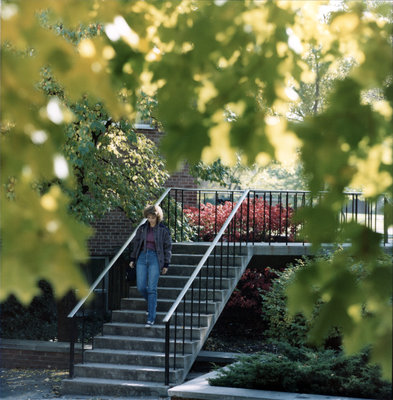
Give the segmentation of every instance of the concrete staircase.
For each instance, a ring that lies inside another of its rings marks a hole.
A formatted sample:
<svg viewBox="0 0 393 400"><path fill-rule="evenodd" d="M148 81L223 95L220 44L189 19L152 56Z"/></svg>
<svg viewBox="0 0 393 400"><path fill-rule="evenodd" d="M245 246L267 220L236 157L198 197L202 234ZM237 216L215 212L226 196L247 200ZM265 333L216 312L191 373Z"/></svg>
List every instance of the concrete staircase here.
<svg viewBox="0 0 393 400"><path fill-rule="evenodd" d="M63 380L62 394L73 395L108 396L114 397L145 396L166 397L168 388L164 383L165 379L165 325L161 322L177 297L210 244L173 244L173 256L168 274L160 277L158 289L157 316L155 326L145 329L147 304L134 286L129 288L129 297L121 300L121 309L112 312L112 322L104 324L103 335L94 338L93 349L85 352L84 363L75 365L74 378ZM230 296L248 263L251 256L246 255L230 257L231 265L228 277L222 278L222 289L215 289L215 301L213 301L213 280L209 279L209 290L201 292L201 325L198 329L194 324L191 341L189 324L191 317L190 311L191 301L180 305L177 334L178 339L185 332L184 356L183 354L183 342L177 343L176 370L172 370L173 358L170 362L170 386L182 383ZM183 328L183 306L186 307L184 332ZM193 307L194 313L199 307L195 301ZM213 268L209 267L209 276L213 274ZM171 341L170 347L171 353L175 342ZM212 255L210 264L214 262Z"/></svg>

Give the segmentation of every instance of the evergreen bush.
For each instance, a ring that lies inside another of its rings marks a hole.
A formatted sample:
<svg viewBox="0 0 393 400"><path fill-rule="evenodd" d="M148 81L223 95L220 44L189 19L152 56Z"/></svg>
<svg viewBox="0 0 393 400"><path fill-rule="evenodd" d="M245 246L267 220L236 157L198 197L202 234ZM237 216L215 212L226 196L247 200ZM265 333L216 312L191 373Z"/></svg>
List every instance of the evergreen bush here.
<svg viewBox="0 0 393 400"><path fill-rule="evenodd" d="M41 294L33 299L29 306L25 307L12 295L6 301L1 304L0 321L0 337L6 339L56 341L60 340L58 328L58 313L57 304L51 287L48 282L42 280L38 283L41 290ZM103 323L109 321L109 315L104 315L93 310L86 314L84 321L80 318L76 318L77 326L78 341L84 340L85 343L90 342L92 337L98 334L102 327ZM82 332L82 327L84 327L84 335Z"/></svg>
<svg viewBox="0 0 393 400"><path fill-rule="evenodd" d="M214 386L222 386L301 393L381 399L386 400L392 398L392 389L389 382L382 380L380 367L369 363L369 351L365 350L359 354L352 356L346 356L341 352L330 350L313 351L303 346L299 347L293 347L284 343L278 343L276 346L277 354L260 353L240 358L240 361L224 369L219 370L218 376L209 380L210 384Z"/></svg>
<svg viewBox="0 0 393 400"><path fill-rule="evenodd" d="M263 306L263 317L267 324L266 337L276 340L280 340L295 345L302 345L306 343L307 333L311 323L300 313L294 316L290 316L288 312L287 301L285 290L294 278L296 270L299 270L299 265L291 265L283 271L277 271L277 277L272 283L270 290L261 294Z"/></svg>
<svg viewBox="0 0 393 400"><path fill-rule="evenodd" d="M195 226L189 221L188 214L184 211L180 202L176 202L175 199L167 197L165 204L160 204L164 212L164 222L170 230L171 237L173 242L180 242L184 241L186 242L195 240L197 235Z"/></svg>

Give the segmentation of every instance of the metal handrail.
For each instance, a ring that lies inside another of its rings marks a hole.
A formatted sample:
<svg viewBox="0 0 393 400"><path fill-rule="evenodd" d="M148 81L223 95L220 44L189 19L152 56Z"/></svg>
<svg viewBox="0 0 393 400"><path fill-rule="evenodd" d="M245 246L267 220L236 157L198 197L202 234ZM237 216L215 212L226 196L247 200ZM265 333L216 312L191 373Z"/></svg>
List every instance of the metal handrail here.
<svg viewBox="0 0 393 400"><path fill-rule="evenodd" d="M250 188L249 191L252 192L280 193L303 193L308 194L313 192L309 190L285 189L287 190L275 189L258 189ZM172 187L171 190L192 191L199 190L205 192L221 192L225 193L232 192L236 192L243 193L245 189L202 189L188 188ZM363 195L363 192L359 191L345 191L341 194L348 195ZM327 191L318 191L319 194L330 193ZM384 192L382 195L386 195Z"/></svg>
<svg viewBox="0 0 393 400"><path fill-rule="evenodd" d="M242 195L235 206L213 241L195 269L193 273L190 277L188 281L168 312L167 313L163 320L164 324L168 323L170 319L189 289L194 281L196 277L202 268L205 262L210 255L214 248L217 244L226 229L239 208L250 191L249 189L244 190Z"/></svg>
<svg viewBox="0 0 393 400"><path fill-rule="evenodd" d="M111 260L106 268L102 272L95 281L89 289L88 294L83 298L82 298L68 315L68 318L73 318L80 309L87 299L93 292L97 286L104 277L112 267L117 260L126 248L134 238L139 227L144 224L147 220L145 217L136 228L114 257ZM160 204L167 195L173 188L168 188L154 204L155 206Z"/></svg>

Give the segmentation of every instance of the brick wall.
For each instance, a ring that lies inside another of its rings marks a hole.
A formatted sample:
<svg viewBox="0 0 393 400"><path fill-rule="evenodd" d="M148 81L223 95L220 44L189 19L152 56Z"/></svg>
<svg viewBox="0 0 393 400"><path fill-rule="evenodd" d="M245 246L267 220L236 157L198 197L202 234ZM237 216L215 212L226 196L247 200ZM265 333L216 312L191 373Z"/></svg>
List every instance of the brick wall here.
<svg viewBox="0 0 393 400"><path fill-rule="evenodd" d="M195 189L198 187L197 184L196 179L189 174L189 169L188 165L184 165L181 170L172 174L165 184L166 187L182 188L189 189ZM184 191L183 196L183 200L185 205L196 206L197 200L197 191ZM181 193L182 192L178 191L177 196L177 200L181 202ZM170 196L176 196L176 192L172 191Z"/></svg>
<svg viewBox="0 0 393 400"><path fill-rule="evenodd" d="M198 186L195 178L190 175L188 165L184 164L182 168L179 171L172 174L165 184L165 187L190 188L197 188ZM138 130L151 140L157 145L158 145L164 133L156 130ZM189 198L194 199L194 195Z"/></svg>
<svg viewBox="0 0 393 400"><path fill-rule="evenodd" d="M121 209L118 209L111 211L102 219L94 222L92 226L95 231L94 236L89 241L90 256L108 256L115 255L120 248L129 237L134 229L131 221Z"/></svg>
<svg viewBox="0 0 393 400"><path fill-rule="evenodd" d="M188 166L186 163L180 171L173 173L166 183L166 187L188 188L197 188L197 183L195 178L190 175Z"/></svg>
<svg viewBox="0 0 393 400"><path fill-rule="evenodd" d="M69 344L67 343L46 342L22 340L12 340L2 339L0 347L1 352L0 365L1 368L57 369L69 369ZM78 363L82 361L82 356L81 349L76 348L75 353L75 363Z"/></svg>
<svg viewBox="0 0 393 400"><path fill-rule="evenodd" d="M164 133L159 131L156 129L138 129L139 134L140 133L143 133L147 138L151 140L157 145L158 145L161 138L164 134Z"/></svg>

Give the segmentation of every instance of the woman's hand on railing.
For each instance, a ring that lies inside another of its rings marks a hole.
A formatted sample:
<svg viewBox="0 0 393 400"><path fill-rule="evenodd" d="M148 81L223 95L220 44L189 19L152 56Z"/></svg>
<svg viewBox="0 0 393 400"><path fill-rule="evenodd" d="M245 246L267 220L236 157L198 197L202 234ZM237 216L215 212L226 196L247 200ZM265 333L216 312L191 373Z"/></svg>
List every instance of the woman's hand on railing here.
<svg viewBox="0 0 393 400"><path fill-rule="evenodd" d="M135 265L134 261L130 261L129 265L132 269L133 267L134 269Z"/></svg>

